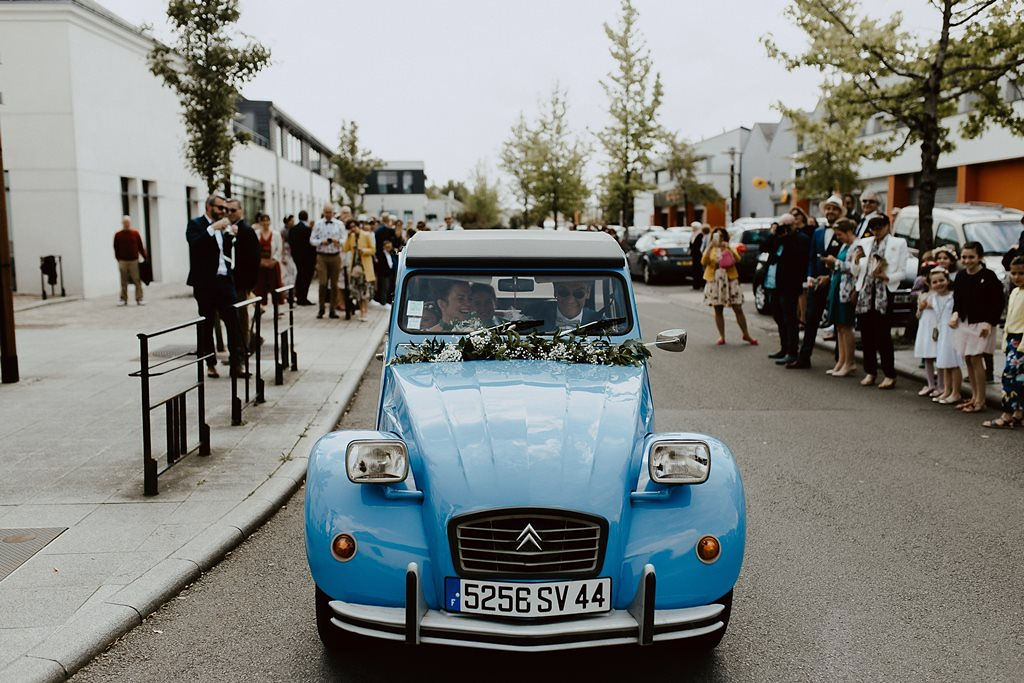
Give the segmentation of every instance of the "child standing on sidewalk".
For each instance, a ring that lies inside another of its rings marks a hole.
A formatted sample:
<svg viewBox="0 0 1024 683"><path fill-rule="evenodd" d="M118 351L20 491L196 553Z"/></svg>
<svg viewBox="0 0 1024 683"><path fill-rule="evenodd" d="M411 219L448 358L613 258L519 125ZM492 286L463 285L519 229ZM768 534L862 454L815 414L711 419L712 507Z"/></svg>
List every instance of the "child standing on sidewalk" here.
<svg viewBox="0 0 1024 683"><path fill-rule="evenodd" d="M945 405L959 403L961 399L962 371L963 359L956 351L953 344L954 331L949 325L953 310L953 296L951 292L949 274L945 267L940 265L932 269L929 275L931 303L935 311L937 327L936 342L936 368L940 376L941 390L931 400Z"/></svg>
<svg viewBox="0 0 1024 683"><path fill-rule="evenodd" d="M998 324L1003 305L1003 295L1002 286L995 274L985 266L982 260L984 249L982 245L974 240L964 244L961 251L961 261L963 269L958 276L954 290L954 311L950 324L955 330L954 346L965 359L973 397L956 408L966 413L980 412L985 409L986 391L986 376L983 356L995 352L995 328Z"/></svg>
<svg viewBox="0 0 1024 683"><path fill-rule="evenodd" d="M915 342L914 356L922 361L926 377L926 386L919 391L919 396L937 396L941 394L941 378L936 376L935 361L937 354L939 333L938 328L938 318L933 294L930 290L930 268L920 279L924 279L921 292L918 296L918 304L917 317L919 321Z"/></svg>
<svg viewBox="0 0 1024 683"><path fill-rule="evenodd" d="M1014 287L1009 296L1003 342L1006 355L1005 365L1002 376L1002 413L998 419L984 421L982 427L1005 429L1015 427L1024 423L1024 345L1021 340L1024 335L1024 256L1017 256L1010 262L1010 278Z"/></svg>

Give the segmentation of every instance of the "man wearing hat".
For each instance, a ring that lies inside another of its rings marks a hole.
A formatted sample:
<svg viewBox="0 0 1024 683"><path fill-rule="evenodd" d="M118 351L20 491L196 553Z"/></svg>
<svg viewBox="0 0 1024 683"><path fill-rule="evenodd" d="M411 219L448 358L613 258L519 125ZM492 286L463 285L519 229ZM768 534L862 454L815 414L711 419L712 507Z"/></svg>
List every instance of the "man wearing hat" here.
<svg viewBox="0 0 1024 683"><path fill-rule="evenodd" d="M704 281L703 276L704 268L701 264L701 259L706 233L709 231L703 227L702 222L695 221L690 224L693 231L693 236L690 245L690 253L692 262L691 269L691 276L692 286L694 290L701 290L704 286Z"/></svg>
<svg viewBox="0 0 1024 683"><path fill-rule="evenodd" d="M804 335L797 360L787 363L786 368L797 369L806 369L811 367L810 360L822 315L828 304L829 283L831 275L823 260L827 256L837 256L841 247L833 228L836 221L844 215L843 199L837 194L833 194L820 206L827 222L813 232L807 263L805 288L807 292L807 300L804 327Z"/></svg>

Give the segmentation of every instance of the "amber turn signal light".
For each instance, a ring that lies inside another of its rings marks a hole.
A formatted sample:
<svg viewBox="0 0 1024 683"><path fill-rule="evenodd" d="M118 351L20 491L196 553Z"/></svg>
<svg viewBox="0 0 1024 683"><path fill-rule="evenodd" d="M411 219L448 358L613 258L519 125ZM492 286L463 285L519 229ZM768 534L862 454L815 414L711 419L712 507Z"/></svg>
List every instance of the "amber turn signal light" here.
<svg viewBox="0 0 1024 683"><path fill-rule="evenodd" d="M705 563L711 563L717 560L720 555L721 547L718 539L713 536L708 535L703 537L697 542L696 549L696 553L699 559Z"/></svg>
<svg viewBox="0 0 1024 683"><path fill-rule="evenodd" d="M354 537L346 533L342 533L335 537L331 545L332 553L336 559L342 562L348 562L356 553L357 545Z"/></svg>

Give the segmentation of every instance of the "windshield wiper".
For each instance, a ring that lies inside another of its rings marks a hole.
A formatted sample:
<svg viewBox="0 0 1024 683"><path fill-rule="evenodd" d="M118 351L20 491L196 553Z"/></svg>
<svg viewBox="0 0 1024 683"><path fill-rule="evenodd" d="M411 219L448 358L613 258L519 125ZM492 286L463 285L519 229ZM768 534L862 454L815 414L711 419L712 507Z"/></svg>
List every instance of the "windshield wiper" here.
<svg viewBox="0 0 1024 683"><path fill-rule="evenodd" d="M520 319L513 321L509 321L490 327L479 330L472 334L478 334L486 332L496 332L500 333L512 330L521 331L536 328L544 325L544 320L526 319Z"/></svg>
<svg viewBox="0 0 1024 683"><path fill-rule="evenodd" d="M618 317L614 318L610 318L594 321L580 326L570 331L570 334L575 335L583 334L587 331L604 329L608 327L615 327L628 321L627 317Z"/></svg>

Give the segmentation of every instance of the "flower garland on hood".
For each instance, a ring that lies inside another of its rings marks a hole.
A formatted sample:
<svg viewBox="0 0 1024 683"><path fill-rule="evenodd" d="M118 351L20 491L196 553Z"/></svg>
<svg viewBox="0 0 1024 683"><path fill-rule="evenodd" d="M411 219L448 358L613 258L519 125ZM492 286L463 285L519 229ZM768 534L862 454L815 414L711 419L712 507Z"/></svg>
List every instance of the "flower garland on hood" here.
<svg viewBox="0 0 1024 683"><path fill-rule="evenodd" d="M650 351L638 340L633 339L617 345L606 339L585 340L571 331L558 331L550 338L532 333L523 335L513 330L483 330L467 335L454 342L448 342L434 338L419 344L413 344L410 351L393 359L391 364L406 364L424 362L455 362L481 360L542 360L584 364L638 366L651 356Z"/></svg>

